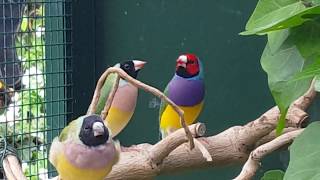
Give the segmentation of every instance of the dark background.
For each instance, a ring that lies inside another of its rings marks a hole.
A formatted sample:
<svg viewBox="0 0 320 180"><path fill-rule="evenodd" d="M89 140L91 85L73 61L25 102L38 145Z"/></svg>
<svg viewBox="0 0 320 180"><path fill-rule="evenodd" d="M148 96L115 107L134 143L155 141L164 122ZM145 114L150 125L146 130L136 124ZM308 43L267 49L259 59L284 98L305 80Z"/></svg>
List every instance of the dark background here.
<svg viewBox="0 0 320 180"><path fill-rule="evenodd" d="M256 0L244 1L232 0L228 1L218 0L132 0L82 1L78 0L73 3L73 40L74 72L73 77L74 89L73 93L74 101L74 118L85 113L91 100L96 81L105 69L120 61L130 59L142 59L149 62L140 73L138 79L163 90L166 85L173 75L175 66L175 60L181 53L190 52L197 54L203 62L205 69L206 97L204 109L198 120L206 124L208 130L206 135L213 135L235 125L242 125L256 118L275 104L267 87L267 77L260 65L260 58L266 41L266 37L250 36L241 36L237 34L244 30L245 25L257 2ZM158 139L158 115L159 101L150 94L140 90L136 111L130 123L118 137L122 144L126 146L139 143L155 143ZM221 180L234 178L240 171L241 166L217 168L185 172L174 175L162 176L156 179L217 179ZM267 169L284 168L287 160L287 153L275 153L266 159L259 170L258 177Z"/></svg>

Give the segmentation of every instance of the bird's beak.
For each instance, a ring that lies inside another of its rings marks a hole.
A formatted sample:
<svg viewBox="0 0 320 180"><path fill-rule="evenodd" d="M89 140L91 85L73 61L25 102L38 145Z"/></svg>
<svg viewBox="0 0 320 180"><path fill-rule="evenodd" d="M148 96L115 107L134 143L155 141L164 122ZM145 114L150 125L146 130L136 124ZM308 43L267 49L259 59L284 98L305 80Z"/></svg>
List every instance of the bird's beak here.
<svg viewBox="0 0 320 180"><path fill-rule="evenodd" d="M95 137L103 135L105 133L104 124L101 122L95 122L93 125L92 130L93 128L93 133Z"/></svg>
<svg viewBox="0 0 320 180"><path fill-rule="evenodd" d="M186 68L187 60L187 56L183 55L182 55L177 59L176 63L177 62L176 66L177 68L180 67Z"/></svg>
<svg viewBox="0 0 320 180"><path fill-rule="evenodd" d="M144 66L147 62L138 60L133 60L134 66L135 67L135 71L137 71L143 68Z"/></svg>

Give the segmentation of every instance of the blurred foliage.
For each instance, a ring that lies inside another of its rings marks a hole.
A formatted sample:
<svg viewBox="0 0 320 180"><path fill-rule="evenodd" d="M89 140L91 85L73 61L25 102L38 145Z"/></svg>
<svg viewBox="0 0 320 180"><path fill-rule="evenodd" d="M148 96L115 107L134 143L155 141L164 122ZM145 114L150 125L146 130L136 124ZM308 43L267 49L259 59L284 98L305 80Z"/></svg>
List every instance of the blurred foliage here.
<svg viewBox="0 0 320 180"><path fill-rule="evenodd" d="M44 14L45 14L43 5L42 3L26 3L26 6L22 16L20 27L17 31L16 36L16 50L23 67L24 73L22 80L23 86L21 90L14 93L13 102L9 107L6 113L0 117L1 121L0 130L7 138L7 142L16 148L23 163L23 168L25 175L30 177L30 179L47 179L47 150L45 145L46 129L46 124L44 104L45 73L45 38L45 21Z"/></svg>

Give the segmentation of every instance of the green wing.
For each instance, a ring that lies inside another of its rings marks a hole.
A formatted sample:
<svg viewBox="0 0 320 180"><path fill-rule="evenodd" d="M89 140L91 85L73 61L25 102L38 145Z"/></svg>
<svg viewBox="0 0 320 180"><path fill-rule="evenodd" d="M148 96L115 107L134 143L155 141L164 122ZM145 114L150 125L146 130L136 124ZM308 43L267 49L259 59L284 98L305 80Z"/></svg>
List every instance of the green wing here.
<svg viewBox="0 0 320 180"><path fill-rule="evenodd" d="M113 73L109 75L106 80L101 90L101 92L100 97L98 102L96 112L94 113L99 114L101 114L101 112L103 109L105 105L105 104L110 92L111 92L114 82L115 84L116 79L116 75L117 74Z"/></svg>
<svg viewBox="0 0 320 180"><path fill-rule="evenodd" d="M159 125L160 123L161 117L164 111L168 104L166 103L167 102L161 99L161 102L159 112ZM167 86L164 91L163 93L167 96L168 96L168 86Z"/></svg>
<svg viewBox="0 0 320 180"><path fill-rule="evenodd" d="M160 126L161 117L164 111L168 104L166 103L167 102L161 99L160 107L159 112L159 140L161 140L163 136L161 131ZM167 86L164 91L163 93L167 96L168 96L168 86Z"/></svg>
<svg viewBox="0 0 320 180"><path fill-rule="evenodd" d="M71 121L68 126L65 127L60 134L59 139L60 143L61 142L65 141L68 137L68 134L71 133L76 133L77 123L80 120L78 119L74 119L76 120Z"/></svg>

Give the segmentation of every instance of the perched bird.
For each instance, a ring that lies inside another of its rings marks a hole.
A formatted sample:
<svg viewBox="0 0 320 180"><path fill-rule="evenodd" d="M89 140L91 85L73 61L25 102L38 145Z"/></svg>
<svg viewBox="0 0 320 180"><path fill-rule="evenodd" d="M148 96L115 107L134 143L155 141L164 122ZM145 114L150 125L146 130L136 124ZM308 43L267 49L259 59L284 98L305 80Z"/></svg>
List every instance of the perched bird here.
<svg viewBox="0 0 320 180"><path fill-rule="evenodd" d="M107 128L103 123L103 120L98 115L86 115L80 117L73 121L66 127L64 128L59 137L56 137L53 141L50 150L49 160L54 165L58 172L60 179L67 180L103 180L111 170L113 165L118 162L120 151L120 145L118 141L114 142L111 137Z"/></svg>
<svg viewBox="0 0 320 180"><path fill-rule="evenodd" d="M138 93L138 88L121 78L119 82L119 86L116 92L112 103L107 116L104 122L109 128L113 137L117 135L125 128L132 116L135 110ZM99 98L95 114L100 114L103 109L114 84L116 80L116 74L110 74L107 78L101 90L100 98ZM119 63L114 66L120 68L133 78L137 78L138 73L144 66L146 62L137 60L130 60L132 61L127 61Z"/></svg>
<svg viewBox="0 0 320 180"><path fill-rule="evenodd" d="M175 74L164 90L164 94L167 96L183 110L186 122L189 125L195 122L203 107L204 102L205 90L204 82L203 77L203 68L201 62L197 56L193 54L184 54L179 56L176 62L176 70ZM161 103L159 113L160 129L162 138L166 137L168 134L180 128L181 128L179 116L172 107L162 100Z"/></svg>

